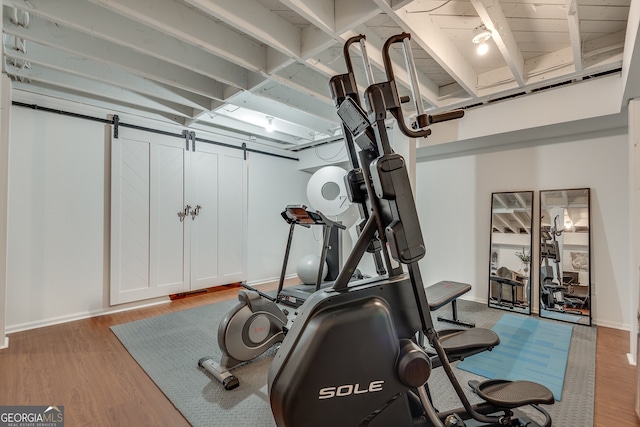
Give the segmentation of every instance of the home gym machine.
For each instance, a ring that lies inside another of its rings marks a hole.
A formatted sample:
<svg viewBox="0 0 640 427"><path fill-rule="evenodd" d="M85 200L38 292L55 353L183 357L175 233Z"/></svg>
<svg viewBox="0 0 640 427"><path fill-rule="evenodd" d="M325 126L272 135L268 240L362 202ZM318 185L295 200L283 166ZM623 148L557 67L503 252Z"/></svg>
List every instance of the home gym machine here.
<svg viewBox="0 0 640 427"><path fill-rule="evenodd" d="M319 211L310 209L303 205L288 205L281 214L283 218L290 226L283 264L279 280L278 292L276 298L278 302L293 307L299 307L308 297L312 293L320 289L324 280L328 282L336 279L340 270L341 254L339 230L345 230L345 226L329 219ZM323 242L316 275L314 283L304 283L284 288L284 283L295 226L310 227L314 225L321 225L323 229ZM323 274L325 261L327 265L326 276Z"/></svg>
<svg viewBox="0 0 640 427"><path fill-rule="evenodd" d="M564 229L559 229L557 224L558 216L556 216L552 225L548 230L541 230L541 249L540 254L541 258L540 291L540 295L541 309L549 310L563 313L581 315L585 314L577 307L583 307L585 303L583 300L566 296L564 293L568 291L568 287L563 282L563 275L560 267L561 257L559 244L557 238L563 234ZM554 263L554 267L550 265L550 259Z"/></svg>
<svg viewBox="0 0 640 427"><path fill-rule="evenodd" d="M331 79L331 87L344 127L358 144L361 169L352 174L361 184L353 187L356 193L364 188L368 197L368 216L351 253L332 287L315 293L304 304L271 365L268 378L269 397L273 415L278 426L448 426L540 426L517 409L530 404L545 417L544 426L552 425L550 417L538 404L554 403L553 394L545 387L532 382L493 380L469 383L473 389L485 402L471 405L450 366L450 357L434 327L418 264L426 252L404 159L391 150L385 122L389 111L404 134L410 138L424 138L431 133L427 126L435 122L462 117L461 111L435 116L424 114L409 42L410 35L404 33L387 39L382 52L388 81L370 85L365 92L369 114L364 112L353 95L357 87L347 88L345 82L351 77ZM426 336L462 405L459 409L440 413L434 408L426 385L432 368L431 359L422 346L421 335ZM391 65L390 49L396 42L403 45L418 116L412 131L405 123ZM349 283L350 275L375 237L381 242L388 275ZM475 328L461 331L465 333L483 329Z"/></svg>
<svg viewBox="0 0 640 427"><path fill-rule="evenodd" d="M370 200L367 184L362 170L368 170L377 150L375 135L371 126L355 137L343 122L343 134L352 169L346 175L346 187L350 201L357 202L362 220L357 229L360 235L374 207ZM348 73L332 77L330 86L334 102L337 108L348 98L361 108L360 99L349 47L358 43L368 87L374 84L373 73L367 54L365 38L362 34L351 38L344 44L343 53ZM476 329L468 331L457 329L446 329L439 332L441 343L451 361L461 360L465 357L481 352L490 350L500 343L499 338L493 331L486 329ZM470 285L452 281L441 281L425 288L430 310L434 311L448 304L452 305L452 318L438 317L439 321L466 327L474 328L475 324L458 320L456 299L471 289ZM378 276L385 276L387 272L385 264L390 266L392 262L388 251L381 251L383 244L375 232L365 251L373 254ZM438 357L432 348L427 350L433 367L441 366ZM356 149L356 143L361 150L360 154ZM409 100L401 98L402 102Z"/></svg>
<svg viewBox="0 0 640 427"><path fill-rule="evenodd" d="M317 291L322 286L323 266L329 254L328 281L337 278L340 265L338 230L346 228L341 224L330 220L320 212L308 208L304 205L288 205L281 215L290 226L284 261L275 298L244 283L238 295L239 302L227 313L218 326L217 340L222 356L219 363L211 356L200 358L198 365L213 375L228 391L239 386L239 379L229 372L232 368L256 358L284 339L289 321L289 311L281 308L277 303L284 303L297 308L313 292ZM324 237L315 285L299 285L284 289L284 280L295 226L309 227L313 225L322 225Z"/></svg>

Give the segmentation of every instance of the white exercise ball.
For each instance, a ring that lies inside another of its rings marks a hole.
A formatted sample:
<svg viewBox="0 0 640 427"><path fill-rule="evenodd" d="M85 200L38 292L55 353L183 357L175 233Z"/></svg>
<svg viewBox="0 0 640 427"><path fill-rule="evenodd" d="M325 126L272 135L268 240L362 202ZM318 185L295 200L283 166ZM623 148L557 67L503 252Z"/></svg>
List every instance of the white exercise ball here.
<svg viewBox="0 0 640 427"><path fill-rule="evenodd" d="M300 259L297 265L297 274L300 279L304 284L311 285L315 285L316 283L319 267L320 260L320 256L311 254L305 256ZM321 278L323 281L328 272L328 266L325 260L324 264Z"/></svg>

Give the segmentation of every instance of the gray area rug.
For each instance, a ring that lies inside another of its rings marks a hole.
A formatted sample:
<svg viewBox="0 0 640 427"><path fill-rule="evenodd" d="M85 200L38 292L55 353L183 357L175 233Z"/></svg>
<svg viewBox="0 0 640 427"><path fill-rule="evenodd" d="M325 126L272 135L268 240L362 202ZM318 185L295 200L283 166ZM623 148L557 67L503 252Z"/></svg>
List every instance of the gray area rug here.
<svg viewBox="0 0 640 427"><path fill-rule="evenodd" d="M275 349L250 362L233 370L240 381L240 387L231 391L225 391L222 385L197 366L197 361L204 356L212 356L219 360L221 354L217 344L217 328L224 314L235 304L234 300L191 309L111 327L111 329L128 351L168 398L193 426L263 427L275 425L270 410L267 392L267 374ZM596 328L574 325L562 401L546 407L552 416L554 425L586 426L593 424ZM435 369L429 381L436 409L445 410L461 406L451 386L442 369ZM488 308L482 304L460 300L458 304L459 317L463 320L475 322L477 326L490 328L502 315L505 311ZM468 380L483 378L455 368L456 376L465 389ZM450 316L450 305L434 313L434 319L439 315ZM540 419L535 410L526 410L527 414L536 420ZM438 329L452 328L449 324L436 322ZM467 394L472 402L479 402L478 398L469 391Z"/></svg>
<svg viewBox="0 0 640 427"><path fill-rule="evenodd" d="M557 402L553 405L542 405L551 414L554 426L593 426L593 420L597 328L580 325L574 325L564 322L558 322L563 325L571 325L573 329L562 397L562 401ZM491 328L503 314L510 311L489 308L485 305L469 301L459 300L458 305L459 317L463 320L475 322L477 327ZM460 404L444 372L440 369L435 369L428 382L432 390L438 390L438 393L432 393L434 404L439 410L459 407ZM484 380L484 378L459 369L455 369L456 378L464 387L470 379ZM530 408L526 408L522 410L533 419L540 421L543 420L536 411ZM481 400L465 386L467 396L473 404ZM436 322L438 329L447 328L446 323ZM447 311L443 308L434 313L434 318ZM557 323L553 320L539 319L546 322ZM440 392L447 389L448 393Z"/></svg>

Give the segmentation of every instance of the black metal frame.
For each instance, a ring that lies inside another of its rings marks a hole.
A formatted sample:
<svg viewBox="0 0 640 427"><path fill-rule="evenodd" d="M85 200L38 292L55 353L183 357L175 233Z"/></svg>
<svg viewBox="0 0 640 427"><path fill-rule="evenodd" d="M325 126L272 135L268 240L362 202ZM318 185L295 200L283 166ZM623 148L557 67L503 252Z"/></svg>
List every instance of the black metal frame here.
<svg viewBox="0 0 640 427"><path fill-rule="evenodd" d="M557 189L549 190L539 190L539 197L540 201L539 208L539 225L541 228L542 214L542 196L545 192L568 191L582 190L586 191L588 199L587 209L587 213L589 220L589 238L588 242L589 252L589 283L587 295L583 303L589 304L588 317L588 323L575 322L541 314L540 317L548 319L556 320L568 323L586 326L593 326L592 307L592 257L593 247L592 243L591 198L591 189L588 187L582 187L580 188ZM542 238L539 239L540 250L538 270L541 272L543 253L542 246ZM568 314L586 317L582 312L578 313L570 309L564 312ZM539 289L539 298L541 298L542 290L542 274L537 282ZM562 254L556 254L561 258L562 258ZM555 241L552 245L558 245ZM551 237L555 240L555 236ZM541 308L539 312L543 312Z"/></svg>

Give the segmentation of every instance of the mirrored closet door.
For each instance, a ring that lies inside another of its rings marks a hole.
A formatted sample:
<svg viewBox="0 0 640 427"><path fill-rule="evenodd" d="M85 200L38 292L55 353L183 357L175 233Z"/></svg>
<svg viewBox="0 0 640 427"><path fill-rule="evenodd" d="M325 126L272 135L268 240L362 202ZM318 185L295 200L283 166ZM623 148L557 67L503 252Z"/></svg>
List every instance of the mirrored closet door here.
<svg viewBox="0 0 640 427"><path fill-rule="evenodd" d="M590 228L590 188L540 191L540 274L539 278L540 316L568 322L591 325L590 301L591 297Z"/></svg>
<svg viewBox="0 0 640 427"><path fill-rule="evenodd" d="M489 307L527 314L531 314L531 288L530 284L532 279L531 262L533 238L533 191L523 191L521 192L512 192L492 193L491 206L491 224L489 280Z"/></svg>

